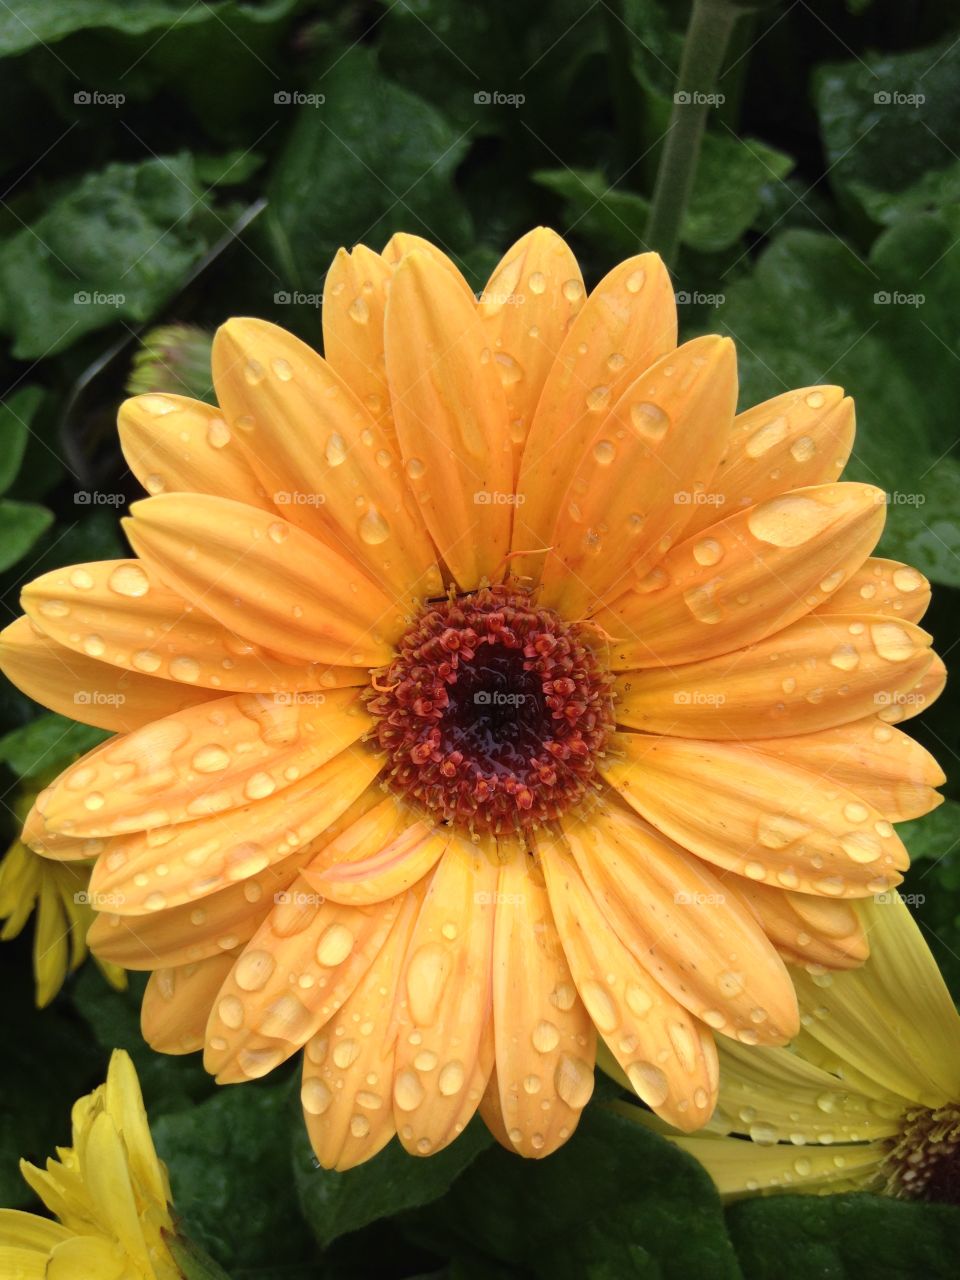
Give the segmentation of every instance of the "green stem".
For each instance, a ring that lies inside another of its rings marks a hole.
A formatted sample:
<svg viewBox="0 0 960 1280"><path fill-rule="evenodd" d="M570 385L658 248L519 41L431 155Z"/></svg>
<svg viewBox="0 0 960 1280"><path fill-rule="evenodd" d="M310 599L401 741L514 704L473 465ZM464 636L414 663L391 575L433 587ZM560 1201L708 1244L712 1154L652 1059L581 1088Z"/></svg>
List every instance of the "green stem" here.
<svg viewBox="0 0 960 1280"><path fill-rule="evenodd" d="M658 169L647 227L646 239L649 246L660 253L668 265L672 265L678 248L682 221L692 191L704 128L719 74L739 11L729 0L694 0L684 44L673 107Z"/></svg>

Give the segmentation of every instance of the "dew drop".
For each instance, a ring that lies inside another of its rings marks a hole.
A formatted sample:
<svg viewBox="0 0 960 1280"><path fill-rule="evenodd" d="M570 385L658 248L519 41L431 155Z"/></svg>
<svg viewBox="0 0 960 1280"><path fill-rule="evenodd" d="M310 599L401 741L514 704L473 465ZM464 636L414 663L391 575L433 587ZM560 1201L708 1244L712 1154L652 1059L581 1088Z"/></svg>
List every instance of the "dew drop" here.
<svg viewBox="0 0 960 1280"><path fill-rule="evenodd" d="M650 402L639 402L630 407L630 420L633 427L641 436L652 442L659 442L666 434L670 425L670 419L664 410L657 405Z"/></svg>

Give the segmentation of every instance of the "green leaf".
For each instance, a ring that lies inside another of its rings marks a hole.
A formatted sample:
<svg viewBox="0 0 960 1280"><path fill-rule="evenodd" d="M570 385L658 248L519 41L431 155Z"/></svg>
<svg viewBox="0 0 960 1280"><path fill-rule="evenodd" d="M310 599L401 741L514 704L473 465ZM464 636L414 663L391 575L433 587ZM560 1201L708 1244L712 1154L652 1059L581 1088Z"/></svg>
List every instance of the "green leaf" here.
<svg viewBox="0 0 960 1280"><path fill-rule="evenodd" d="M296 1213L294 1198L288 1194L290 1150L289 1142L291 1093L288 1080L277 1084L251 1083L225 1088L195 1107L159 1116L151 1125L157 1149L169 1169L174 1204L185 1234L230 1271L273 1264L279 1271L284 1263L298 1262L312 1246L307 1228Z"/></svg>
<svg viewBox="0 0 960 1280"><path fill-rule="evenodd" d="M957 341L956 321L939 317L952 295L952 272L943 271L945 296L929 314L941 331L923 335L924 307L894 301L887 261L888 242L881 240L868 262L860 259L854 249L832 235L797 230L784 233L764 252L751 275L730 285L717 321L737 341L743 404L752 404L793 387L826 382L841 384L856 400L858 428L856 443L846 477L884 487L891 494L881 553L910 561L937 582L960 585L960 517L956 504L960 466L955 458L943 456L955 433L951 406L960 394L960 364L950 349ZM929 251L914 235L911 242L916 253ZM896 229L897 239L908 240L908 226ZM921 267L899 266L908 278ZM939 280L928 276L931 300ZM914 360L903 358L913 348Z"/></svg>
<svg viewBox="0 0 960 1280"><path fill-rule="evenodd" d="M70 345L86 332L127 320L141 323L151 318L182 283L207 248L224 230L198 181L189 155L148 160L138 164L112 164L85 177L49 205L32 224L17 231L0 245L0 291L5 301L0 324L14 339L14 355L21 359L48 356Z"/></svg>
<svg viewBox="0 0 960 1280"><path fill-rule="evenodd" d="M865 1194L834 1196L775 1196L744 1200L732 1205L727 1213L730 1233L746 1280L808 1280L814 1276L832 1280L900 1280L904 1277L923 1276L927 1280L952 1280L956 1271L955 1244L960 1227L960 1209L951 1206L909 1202Z"/></svg>
<svg viewBox="0 0 960 1280"><path fill-rule="evenodd" d="M79 755L91 749L110 736L102 730L73 722L62 716L51 713L41 715L23 727L12 730L0 739L0 760L7 764L19 777L27 781L58 773Z"/></svg>
<svg viewBox="0 0 960 1280"><path fill-rule="evenodd" d="M938 861L956 850L960 842L960 803L948 800L925 817L897 825L898 834L907 846L913 860ZM954 887L960 890L960 882Z"/></svg>
<svg viewBox="0 0 960 1280"><path fill-rule="evenodd" d="M49 510L36 504L19 502L7 499L0 499L0 571L4 571L19 562L30 550L42 534L52 523L53 515Z"/></svg>
<svg viewBox="0 0 960 1280"><path fill-rule="evenodd" d="M716 1280L738 1280L739 1274L725 1230L720 1201L710 1179L695 1161L655 1134L605 1106L590 1105L574 1136L557 1152L541 1162L522 1161L498 1147L486 1151L460 1177L444 1200L411 1218L411 1231L425 1244L457 1254L484 1251L503 1264L522 1266L541 1280L616 1280L632 1276L682 1280L705 1274Z"/></svg>
<svg viewBox="0 0 960 1280"><path fill-rule="evenodd" d="M477 1118L454 1143L428 1159L412 1158L395 1139L371 1161L342 1173L328 1171L318 1166L303 1125L298 1124L294 1139L294 1178L301 1209L321 1246L326 1247L339 1237L405 1210L431 1204L443 1195L454 1181L492 1141L488 1131Z"/></svg>
<svg viewBox="0 0 960 1280"><path fill-rule="evenodd" d="M166 1243L173 1259L182 1274L184 1280L231 1280L226 1272L196 1244L180 1236L166 1233Z"/></svg>
<svg viewBox="0 0 960 1280"><path fill-rule="evenodd" d="M960 48L953 33L936 46L908 53L867 56L841 65L825 65L815 74L815 97L827 156L829 180L835 191L878 223L891 223L914 212L960 200L960 120L956 111L955 88L960 71Z"/></svg>
<svg viewBox="0 0 960 1280"><path fill-rule="evenodd" d="M16 391L0 405L0 494L7 492L19 472L30 433L30 425L45 395L40 387L26 386Z"/></svg>
<svg viewBox="0 0 960 1280"><path fill-rule="evenodd" d="M470 219L452 184L454 170L467 150L467 139L426 102L382 76L371 53L358 47L339 60L333 70L313 88L326 99L317 106L302 106L274 173L266 218L282 270L291 286L319 292L329 263L338 247L362 241L379 249L392 233L402 229L426 236L445 247L464 247L470 242Z"/></svg>

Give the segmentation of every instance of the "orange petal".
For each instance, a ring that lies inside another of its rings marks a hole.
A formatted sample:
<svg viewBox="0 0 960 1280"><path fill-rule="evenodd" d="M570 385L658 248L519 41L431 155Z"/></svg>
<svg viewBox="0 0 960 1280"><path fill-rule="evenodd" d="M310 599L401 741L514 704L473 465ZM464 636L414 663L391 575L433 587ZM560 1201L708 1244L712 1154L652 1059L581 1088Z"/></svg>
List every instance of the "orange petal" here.
<svg viewBox="0 0 960 1280"><path fill-rule="evenodd" d="M370 725L355 689L330 691L322 704L277 703L267 695L236 694L190 708L110 741L65 770L37 804L48 829L77 837L111 835L147 830L221 813L282 791L357 741Z"/></svg>
<svg viewBox="0 0 960 1280"><path fill-rule="evenodd" d="M404 478L399 454L376 421L324 359L304 343L278 326L257 319L231 319L218 330L213 347L213 371L223 412L237 428L253 468L284 519L358 564L391 595L414 598L436 593L442 586L431 543Z"/></svg>
<svg viewBox="0 0 960 1280"><path fill-rule="evenodd" d="M323 1167L341 1170L353 1167L377 1153L396 1132L391 1092L394 1073L395 1043L389 1019L404 958L423 894L409 893L386 940L352 995L317 1035L307 1042L304 1053L301 1098L307 1130L317 1159Z"/></svg>
<svg viewBox="0 0 960 1280"><path fill-rule="evenodd" d="M275 509L225 420L221 409L183 396L149 393L126 400L119 409L118 424L121 447L131 470L149 494L176 492L208 494L228 497L271 512Z"/></svg>
<svg viewBox="0 0 960 1280"><path fill-rule="evenodd" d="M671 279L657 254L643 254L620 263L598 284L568 330L546 380L521 459L518 494L524 501L518 505L512 549L529 552L548 546L556 518L558 497L565 492L574 468L594 432L597 421L645 369L676 346L676 312ZM514 568L522 575L538 579L543 561L534 555L517 558Z"/></svg>
<svg viewBox="0 0 960 1280"><path fill-rule="evenodd" d="M396 442L385 366L384 345L384 319L387 288L393 269L381 256L362 244L350 251L340 248L326 275L322 313L324 356L329 364L372 416L393 447Z"/></svg>
<svg viewBox="0 0 960 1280"><path fill-rule="evenodd" d="M89 563L51 571L22 589L22 606L41 631L66 647L113 665L162 679L224 691L312 691L348 683L365 683L365 672L280 658L238 637L163 585L152 568L133 559Z"/></svg>
<svg viewBox="0 0 960 1280"><path fill-rule="evenodd" d="M575 316L584 304L585 292L577 260L562 238L548 228L538 227L523 236L504 254L480 296L479 312L489 339L493 359L504 388L514 456L514 476L518 473L521 454L547 376Z"/></svg>
<svg viewBox="0 0 960 1280"><path fill-rule="evenodd" d="M707 336L695 339L663 357L638 377L587 437L582 455L575 460L567 493L557 494L559 515L543 570L544 604L555 604L574 616L595 607L601 597L630 585L629 570L641 578L683 532L693 508L678 501L678 489L702 490L712 474L733 421L737 392L736 353L729 338Z"/></svg>
<svg viewBox="0 0 960 1280"><path fill-rule="evenodd" d="M594 619L614 640L610 659L614 669L629 669L705 659L758 641L803 616L822 600L824 591L834 591L858 569L878 539L885 517L883 493L872 486L843 483L787 493L730 517L673 548L645 578L612 605L596 614Z"/></svg>
<svg viewBox="0 0 960 1280"><path fill-rule="evenodd" d="M145 500L132 506L133 519L124 520L127 535L137 554L157 569L163 580L192 604L210 614L227 629L269 649L314 662L367 667L384 665L391 655L389 642L405 628L397 602L392 603L362 571L348 552L344 555L283 520L230 500L199 495L184 496L171 494Z"/></svg>
<svg viewBox="0 0 960 1280"><path fill-rule="evenodd" d="M817 386L788 391L738 414L725 444L723 456L705 492L698 494L688 485L688 499L694 509L687 535L703 529L741 509L758 505L788 490L835 482L840 477L852 448L855 432L854 402L837 386Z"/></svg>
<svg viewBox="0 0 960 1280"><path fill-rule="evenodd" d="M632 734L615 734L615 745L623 757L606 765L603 774L635 810L681 846L711 862L753 880L830 897L864 897L887 890L902 879L898 872L909 865L909 856L888 822L854 793L789 764L739 745Z"/></svg>
<svg viewBox="0 0 960 1280"><path fill-rule="evenodd" d="M397 836L368 856L352 861L340 861L329 867L327 851L318 856L317 863L305 868L303 874L305 880L316 890L334 901L359 905L369 905L393 897L414 885L428 875L447 847L450 837L449 827L435 827L430 821L419 821L410 825Z"/></svg>
<svg viewBox="0 0 960 1280"><path fill-rule="evenodd" d="M409 1153L429 1156L458 1137L476 1109L486 1083L478 1079L477 1063L491 1008L491 966L497 870L494 844L487 839L479 848L455 835L435 870L408 949L395 1009L398 1024L395 1075L393 1085L394 1115L400 1141Z"/></svg>
<svg viewBox="0 0 960 1280"><path fill-rule="evenodd" d="M141 1029L146 1042L158 1052L173 1054L192 1053L202 1048L205 1027L214 998L235 960L234 954L226 953L174 968L160 968L151 974L143 998L141 1009Z"/></svg>
<svg viewBox="0 0 960 1280"><path fill-rule="evenodd" d="M747 1043L783 1044L800 1029L796 1000L787 970L750 912L709 866L675 845L623 807L599 807L586 821L565 823L565 836L581 873L603 914L633 955L675 1000L712 1028Z"/></svg>
<svg viewBox="0 0 960 1280"><path fill-rule="evenodd" d="M743 742L744 747L761 752L818 775L828 783L836 783L854 792L892 823L920 817L939 805L944 798L931 788L943 785L946 777L934 757L914 739L874 715L852 723L818 733L807 733L794 737Z"/></svg>
<svg viewBox="0 0 960 1280"><path fill-rule="evenodd" d="M234 883L243 882L318 838L373 781L380 767L377 757L362 750L345 750L278 793L204 819L112 838L98 861L91 879L91 893L114 902L118 915L146 914L191 903L202 906L202 899Z"/></svg>
<svg viewBox="0 0 960 1280"><path fill-rule="evenodd" d="M109 904L102 904L87 937L93 952L128 969L143 970L184 965L235 949L248 941L259 928L274 905L298 906L291 887L302 864L314 856L318 844L331 840L352 823L380 794L375 788L368 788L317 840L241 882L234 883L204 898L200 904L191 902L146 916L123 916L109 911Z"/></svg>
<svg viewBox="0 0 960 1280"><path fill-rule="evenodd" d="M71 650L39 633L28 617L21 617L6 627L0 635L0 668L11 682L26 695L50 709L80 722L115 732L126 733L175 712L218 696L209 690L184 687L151 676L123 670Z"/></svg>
<svg viewBox="0 0 960 1280"><path fill-rule="evenodd" d="M410 254L417 253L424 255L449 274L465 297L475 305L476 299L466 279L451 258L430 241L420 236L405 232L397 232L389 239L382 252L383 261L395 268Z"/></svg>
<svg viewBox="0 0 960 1280"><path fill-rule="evenodd" d="M922 618L930 603L931 589L928 580L917 570L900 562L870 556L857 571L815 611L819 614L880 614L916 623Z"/></svg>
<svg viewBox="0 0 960 1280"><path fill-rule="evenodd" d="M688 1131L698 1128L708 1120L716 1102L718 1081L717 1054L711 1033L669 994L625 946L602 913L563 841L542 838L538 843L553 914L576 983L595 1024L640 1098L669 1123Z"/></svg>
<svg viewBox="0 0 960 1280"><path fill-rule="evenodd" d="M497 893L493 959L493 994L496 1059L501 1111L511 1147L524 1157L539 1158L549 1155L567 1140L576 1127L594 1088L595 1030L576 990L553 918L542 871L532 863L520 842L504 841Z"/></svg>
<svg viewBox="0 0 960 1280"><path fill-rule="evenodd" d="M764 640L732 653L674 667L660 667L621 675L617 681L617 719L633 728L679 736L736 740L810 734L867 716L912 689L931 661L930 636L912 624L879 616L810 614Z"/></svg>
<svg viewBox="0 0 960 1280"><path fill-rule="evenodd" d="M246 945L220 990L207 1024L204 1066L221 1083L234 1083L266 1075L309 1040L343 1006L385 944L403 901L395 899L372 908L354 908L322 900L300 876L290 885L288 902L276 904L261 927Z"/></svg>
<svg viewBox="0 0 960 1280"><path fill-rule="evenodd" d="M395 423L409 481L436 547L463 589L473 589L483 577L495 577L508 550L513 479L511 446L504 394L476 308L447 270L421 251L402 259L391 286L386 315L386 357Z"/></svg>
<svg viewBox="0 0 960 1280"><path fill-rule="evenodd" d="M737 884L737 891L753 912L766 934L787 961L800 965L818 965L831 969L853 968L864 962L869 954L867 937L854 905L848 901L829 900L744 881Z"/></svg>

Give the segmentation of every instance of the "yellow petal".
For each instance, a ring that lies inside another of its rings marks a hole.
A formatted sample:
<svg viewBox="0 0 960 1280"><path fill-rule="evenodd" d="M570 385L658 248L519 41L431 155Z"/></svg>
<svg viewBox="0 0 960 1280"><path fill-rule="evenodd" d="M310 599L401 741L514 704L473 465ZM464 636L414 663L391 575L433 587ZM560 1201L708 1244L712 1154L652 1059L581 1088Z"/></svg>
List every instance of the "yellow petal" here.
<svg viewBox="0 0 960 1280"><path fill-rule="evenodd" d="M946 667L939 655L934 654L930 665L909 692L895 695L889 705L885 706L877 713L880 719L888 724L897 724L924 712L943 692L947 678Z"/></svg>
<svg viewBox="0 0 960 1280"><path fill-rule="evenodd" d="M170 494L145 500L132 506L133 518L124 522L128 538L139 556L155 568L167 584L234 633L267 648L312 662L363 667L382 665L390 658L389 640L403 632L403 621L398 609L361 570L348 547L343 554L285 521L228 499Z"/></svg>
<svg viewBox="0 0 960 1280"><path fill-rule="evenodd" d="M545 603L557 605L568 615L578 616L611 592L618 594L631 583L630 573L640 578L683 533L693 507L678 501L678 486L700 492L711 477L734 418L737 392L736 353L731 339L709 336L697 338L665 356L639 376L587 436L582 454L573 461L568 488L555 495L559 515L549 540L554 550L545 559L542 581Z"/></svg>
<svg viewBox="0 0 960 1280"><path fill-rule="evenodd" d="M397 268L406 256L415 253L424 255L450 275L463 295L472 302L476 300L467 281L452 259L433 243L423 237L408 232L397 232L389 239L382 252L383 260L390 266Z"/></svg>
<svg viewBox="0 0 960 1280"><path fill-rule="evenodd" d="M322 317L324 355L328 363L355 395L382 430L392 446L396 443L385 365L384 346L384 320L387 286L392 275L392 268L381 256L362 244L351 250L339 249L325 278Z"/></svg>
<svg viewBox="0 0 960 1280"><path fill-rule="evenodd" d="M11 682L25 694L50 709L75 720L114 732L126 733L190 706L219 696L209 690L178 685L166 680L121 669L71 650L39 633L28 617L21 617L6 627L0 635L0 667Z"/></svg>
<svg viewBox="0 0 960 1280"><path fill-rule="evenodd" d="M710 1032L676 1001L627 948L602 913L593 893L588 889L571 854L561 840L543 839L538 842L553 913L576 985L599 1032L625 1073L630 1086L656 1113L685 1131L698 1128L708 1120L716 1101L718 1080L716 1049Z"/></svg>
<svg viewBox="0 0 960 1280"><path fill-rule="evenodd" d="M834 591L858 569L878 539L886 515L882 492L871 486L845 483L786 493L726 519L674 547L648 575L611 605L595 614L595 621L612 637L611 664L618 670L700 660L764 639L807 613L823 600L823 582Z"/></svg>
<svg viewBox="0 0 960 1280"><path fill-rule="evenodd" d="M118 1244L105 1238L91 1235L77 1235L55 1247L43 1275L46 1280L75 1280L81 1276L86 1280L127 1280L131 1275L129 1258Z"/></svg>
<svg viewBox="0 0 960 1280"><path fill-rule="evenodd" d="M521 459L517 511L513 541L515 552L535 552L548 546L555 522L558 496L566 490L574 468L596 426L598 414L605 414L640 373L676 346L676 311L672 286L666 269L657 254L644 254L619 263L596 287L568 330L547 377ZM538 579L542 568L542 557L536 554L519 557L514 563L516 573Z"/></svg>
<svg viewBox="0 0 960 1280"><path fill-rule="evenodd" d="M841 474L850 454L855 434L854 402L837 386L818 386L791 390L748 409L736 417L719 464L705 492L698 494L687 486L693 512L688 534L698 531L746 507L755 506L788 490L835 482Z"/></svg>
<svg viewBox="0 0 960 1280"><path fill-rule="evenodd" d="M195 1052L203 1047L205 1029L214 1000L236 959L235 952L225 952L184 966L159 968L152 972L145 991L141 1008L141 1029L145 1040L156 1051L175 1055Z"/></svg>
<svg viewBox="0 0 960 1280"><path fill-rule="evenodd" d="M449 843L450 831L445 827L435 827L428 821L420 821L410 825L398 836L372 854L352 862L342 861L332 866L326 865L327 855L322 853L317 862L304 868L303 877L317 891L334 901L359 905L368 905L393 897L416 884L431 871Z"/></svg>
<svg viewBox="0 0 960 1280"><path fill-rule="evenodd" d="M106 836L143 831L224 813L287 789L356 742L370 726L355 689L343 689L326 694L322 703L301 704L277 701L266 695L235 694L179 713L107 742L62 773L36 804L49 830L75 836Z"/></svg>
<svg viewBox="0 0 960 1280"><path fill-rule="evenodd" d="M514 475L518 473L521 454L546 378L572 322L584 304L585 294L580 269L572 252L560 236L545 227L537 227L520 239L503 255L480 296L479 309L505 395L514 457Z"/></svg>
<svg viewBox="0 0 960 1280"><path fill-rule="evenodd" d="M529 856L518 841L504 841L497 893L493 959L493 1015L501 1113L511 1147L524 1157L539 1158L549 1155L571 1136L594 1089L595 1029L576 989L553 918L542 871L527 860Z"/></svg>
<svg viewBox="0 0 960 1280"><path fill-rule="evenodd" d="M494 844L488 839L479 848L455 835L435 870L408 948L396 1002L397 1042L393 1095L394 1115L400 1141L410 1154L431 1155L457 1138L477 1108L487 1081L478 1079L477 1066L484 1030L491 1011L491 967L497 870Z"/></svg>
<svg viewBox="0 0 960 1280"><path fill-rule="evenodd" d="M771 1189L794 1193L807 1192L822 1194L826 1192L861 1191L874 1187L886 1152L886 1142L839 1144L828 1149L809 1147L801 1149L786 1143L762 1146L735 1138L705 1136L674 1138L675 1144L699 1161L709 1173L721 1195L731 1197Z"/></svg>
<svg viewBox="0 0 960 1280"><path fill-rule="evenodd" d="M916 623L922 618L930 602L931 590L928 580L917 570L900 562L870 556L849 580L816 609L818 614L864 613L873 615L880 614Z"/></svg>
<svg viewBox="0 0 960 1280"><path fill-rule="evenodd" d="M403 258L393 277L386 314L386 360L395 422L408 480L436 547L462 588L473 589L483 577L496 577L508 550L513 490L512 458L506 404L485 333L471 298L466 297L449 271L420 251Z"/></svg>
<svg viewBox="0 0 960 1280"><path fill-rule="evenodd" d="M911 690L933 659L929 647L932 637L913 624L876 616L810 614L771 636L731 653L673 667L647 668L617 678L617 720L633 728L679 736L736 740L808 735L868 716Z"/></svg>
<svg viewBox="0 0 960 1280"><path fill-rule="evenodd" d="M218 329L213 348L213 369L218 396L229 421L237 426L254 471L284 519L356 562L391 595L412 599L436 593L442 586L430 540L405 481L399 453L374 418L321 356L280 327L257 319L232 319Z"/></svg>
<svg viewBox="0 0 960 1280"><path fill-rule="evenodd" d="M853 968L864 962L869 953L869 943L857 912L849 901L818 898L744 880L737 884L737 892L754 913L764 932L785 959L795 964L816 965L832 969Z"/></svg>
<svg viewBox="0 0 960 1280"><path fill-rule="evenodd" d="M774 947L736 893L736 887L718 878L709 866L674 845L620 805L599 807L584 821L565 823L565 836L580 871L601 912L635 958L670 995L712 1029L750 1044L787 1042L800 1028L796 1000L790 978Z"/></svg>
<svg viewBox="0 0 960 1280"><path fill-rule="evenodd" d="M616 734L616 747L623 757L606 765L603 775L638 813L678 844L710 862L758 882L830 897L864 897L884 891L902 880L899 872L910 864L906 850L888 822L853 793L788 764L738 745L631 734Z"/></svg>
<svg viewBox="0 0 960 1280"><path fill-rule="evenodd" d="M59 1223L35 1214L11 1209L0 1209L0 1243L3 1247L20 1249L31 1252L35 1251L45 1254L58 1243L70 1237L70 1231ZM42 1280L43 1272L38 1273Z"/></svg>
<svg viewBox="0 0 960 1280"><path fill-rule="evenodd" d="M254 473L234 433L229 429L220 408L182 396L150 393L128 399L119 407L118 424L121 447L131 470L149 494L176 492L210 494L231 498L271 512L276 510Z"/></svg>

